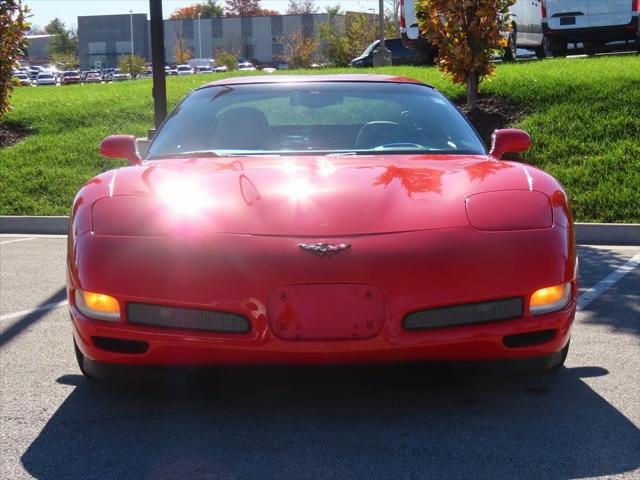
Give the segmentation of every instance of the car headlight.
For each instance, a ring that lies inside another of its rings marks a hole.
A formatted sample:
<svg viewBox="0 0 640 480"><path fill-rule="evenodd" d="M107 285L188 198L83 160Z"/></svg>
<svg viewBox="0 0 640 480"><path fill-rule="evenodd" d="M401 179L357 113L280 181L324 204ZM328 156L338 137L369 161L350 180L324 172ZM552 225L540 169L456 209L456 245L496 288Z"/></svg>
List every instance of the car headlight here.
<svg viewBox="0 0 640 480"><path fill-rule="evenodd" d="M120 318L120 308L118 300L111 296L105 294L80 290L76 288L75 293L75 305L82 314L90 318L113 321L118 321Z"/></svg>
<svg viewBox="0 0 640 480"><path fill-rule="evenodd" d="M530 297L530 310L533 315L537 315L552 312L563 309L569 302L571 295L571 282L547 287L536 290Z"/></svg>
<svg viewBox="0 0 640 480"><path fill-rule="evenodd" d="M500 191L485 192L472 195L467 198L465 204L467 216L470 224L476 229L486 231L501 231L526 230L550 228L553 224L553 214L549 197L541 192L525 190L504 190Z"/></svg>

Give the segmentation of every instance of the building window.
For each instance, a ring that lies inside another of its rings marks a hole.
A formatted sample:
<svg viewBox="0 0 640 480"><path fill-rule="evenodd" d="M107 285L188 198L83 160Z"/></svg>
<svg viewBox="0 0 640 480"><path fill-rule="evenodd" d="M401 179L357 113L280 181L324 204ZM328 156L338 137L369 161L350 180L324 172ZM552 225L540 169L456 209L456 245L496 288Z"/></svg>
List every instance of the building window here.
<svg viewBox="0 0 640 480"><path fill-rule="evenodd" d="M116 53L119 55L129 55L131 52L131 41L129 40L127 41L116 41Z"/></svg>
<svg viewBox="0 0 640 480"><path fill-rule="evenodd" d="M105 54L106 52L106 42L89 42L88 45L88 50L90 55L101 54Z"/></svg>

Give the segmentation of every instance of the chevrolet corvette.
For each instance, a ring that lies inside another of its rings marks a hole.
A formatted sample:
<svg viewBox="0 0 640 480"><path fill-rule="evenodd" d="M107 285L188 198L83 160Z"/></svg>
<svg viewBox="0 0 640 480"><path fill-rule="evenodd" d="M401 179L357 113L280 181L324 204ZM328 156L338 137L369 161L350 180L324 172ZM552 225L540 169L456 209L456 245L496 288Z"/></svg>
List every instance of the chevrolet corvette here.
<svg viewBox="0 0 640 480"><path fill-rule="evenodd" d="M144 149L131 135L113 135L103 139L99 150L104 157L127 159L131 165L100 174L84 185L74 200L68 238L67 286L76 355L83 374L95 377L102 365L195 366L230 364L336 364L378 362L543 359L545 368L561 366L566 357L576 305L576 253L572 217L566 195L557 179L523 162L503 160L503 156L529 150L532 138L521 129L496 130L488 152L474 128L447 98L432 87L410 78L376 75L317 76L254 76L219 80L194 90L173 110Z"/></svg>

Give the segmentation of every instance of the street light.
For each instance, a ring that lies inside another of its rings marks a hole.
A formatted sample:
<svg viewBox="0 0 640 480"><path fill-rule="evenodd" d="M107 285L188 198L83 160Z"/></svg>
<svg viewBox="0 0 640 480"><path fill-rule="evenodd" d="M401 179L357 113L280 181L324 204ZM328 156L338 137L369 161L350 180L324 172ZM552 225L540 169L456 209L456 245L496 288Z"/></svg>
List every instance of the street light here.
<svg viewBox="0 0 640 480"><path fill-rule="evenodd" d="M133 14L132 10L129 11L130 15L130 55L133 55L134 51L133 29L132 14Z"/></svg>
<svg viewBox="0 0 640 480"><path fill-rule="evenodd" d="M390 66L392 63L391 52L386 48L384 36L384 0L379 0L378 16L379 26L379 37L380 41L378 49L374 53L373 59L373 63L374 67Z"/></svg>
<svg viewBox="0 0 640 480"><path fill-rule="evenodd" d="M129 74L132 79L133 77L133 71L132 67L134 50L133 35L133 29L132 14L133 14L132 10L129 11L130 15L130 45L129 66Z"/></svg>
<svg viewBox="0 0 640 480"><path fill-rule="evenodd" d="M201 14L202 13L198 12L198 28L199 48L199 58L202 58L201 33Z"/></svg>

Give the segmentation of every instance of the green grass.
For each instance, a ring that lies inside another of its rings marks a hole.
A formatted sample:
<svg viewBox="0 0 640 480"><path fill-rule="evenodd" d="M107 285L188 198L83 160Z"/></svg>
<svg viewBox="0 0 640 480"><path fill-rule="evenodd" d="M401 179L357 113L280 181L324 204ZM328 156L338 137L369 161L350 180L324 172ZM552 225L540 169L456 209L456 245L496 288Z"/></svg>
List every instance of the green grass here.
<svg viewBox="0 0 640 480"><path fill-rule="evenodd" d="M523 107L529 113L517 126L528 130L533 138L533 149L523 157L526 162L544 169L559 179L568 191L576 220L592 222L640 222L640 58L636 54L582 59L555 59L499 65L496 76L482 85L482 92L502 96ZM130 133L142 137L154 121L150 79L116 84L84 85L53 88L18 88L13 97L14 112L5 116L4 123L19 122L33 128L34 134L15 146L0 150L1 186L0 193L0 214L25 215L67 215L74 196L83 183L96 174L124 163L102 158L97 153L101 138L113 133ZM464 90L445 81L435 68L405 67L389 67L376 72L413 77L434 85L453 99L463 98ZM213 74L190 77L169 77L167 83L169 103L171 108L189 91L201 84L225 76ZM335 69L322 73L354 73L351 69Z"/></svg>

